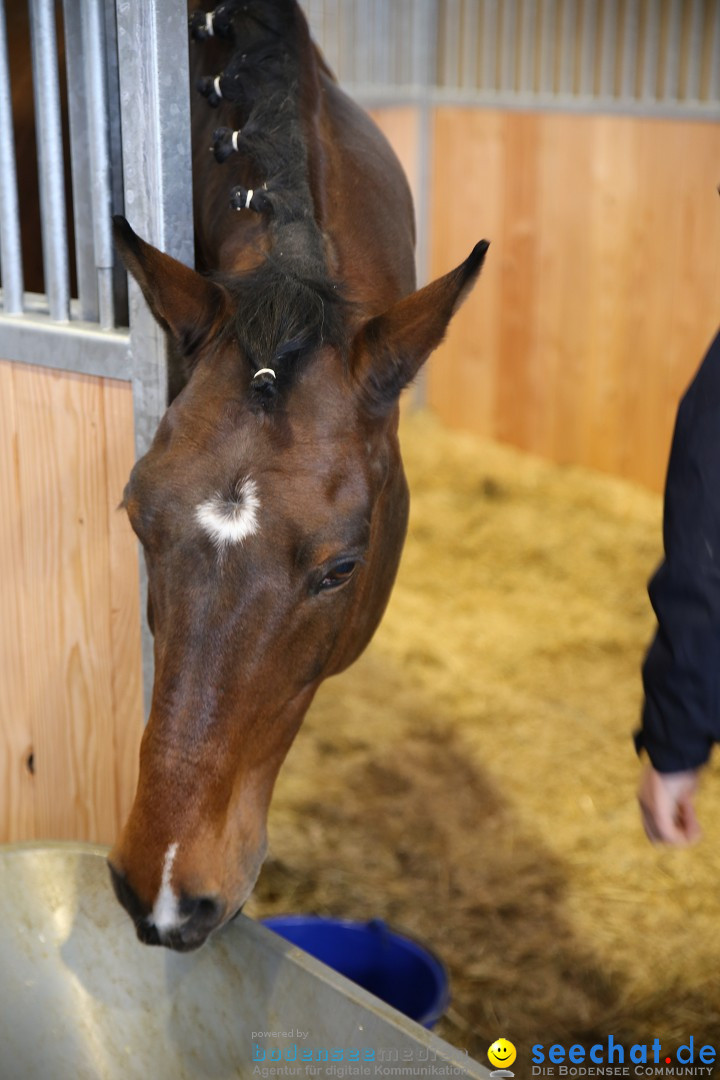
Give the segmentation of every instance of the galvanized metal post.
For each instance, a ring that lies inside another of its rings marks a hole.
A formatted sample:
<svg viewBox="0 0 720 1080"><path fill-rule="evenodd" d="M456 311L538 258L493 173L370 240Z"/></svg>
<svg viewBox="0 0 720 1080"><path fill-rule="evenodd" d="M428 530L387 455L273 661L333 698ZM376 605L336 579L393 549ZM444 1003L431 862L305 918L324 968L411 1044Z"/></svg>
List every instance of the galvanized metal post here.
<svg viewBox="0 0 720 1080"><path fill-rule="evenodd" d="M114 324L113 273L113 253L111 229L111 167L107 81L104 0L64 0L66 60L68 73L70 128L79 301L82 318L100 322L101 329L110 329Z"/></svg>
<svg viewBox="0 0 720 1080"><path fill-rule="evenodd" d="M3 309L6 314L20 314L23 308L23 277L19 222L18 193L13 131L12 103L4 4L0 1L0 259L2 267Z"/></svg>
<svg viewBox="0 0 720 1080"><path fill-rule="evenodd" d="M122 142L120 106L119 72L115 0L103 0L105 25L106 73L108 120L108 129L111 173L111 201L113 213L124 213L124 198L122 168ZM127 276L120 260L115 257L113 268L114 313L116 326L128 326Z"/></svg>
<svg viewBox="0 0 720 1080"><path fill-rule="evenodd" d="M111 227L111 172L110 167L106 73L104 59L106 50L104 14L101 0L82 0L82 36L85 59L85 80L87 95L91 198L92 203L94 264L97 280L99 322L102 329L110 329L114 323L113 296L113 251Z"/></svg>
<svg viewBox="0 0 720 1080"><path fill-rule="evenodd" d="M127 217L135 230L160 249L189 265L194 263L187 15L184 0L116 0L125 201ZM135 406L135 443L138 456L146 452L167 405L167 359L165 335L152 316L136 283L129 283L129 305L133 387ZM146 714L149 710L152 684L152 637L143 621L143 658ZM146 582L143 574L143 602L146 594Z"/></svg>
<svg viewBox="0 0 720 1080"><path fill-rule="evenodd" d="M482 78L481 85L483 90L489 94L495 91L498 85L498 69L496 51L497 44L498 4L499 0L486 0L483 7L481 32L482 38Z"/></svg>
<svg viewBox="0 0 720 1080"><path fill-rule="evenodd" d="M716 101L720 99L720 5L715 7L713 14L713 21L711 33L711 48L710 53L711 59L708 90L708 98L712 101Z"/></svg>
<svg viewBox="0 0 720 1080"><path fill-rule="evenodd" d="M89 158L90 144L87 117L87 89L84 62L81 7L76 0L63 0L63 16L68 94L68 105L75 247L77 281L80 317L84 320L98 322L97 280L94 263L92 215L88 212L91 205L90 163Z"/></svg>
<svg viewBox="0 0 720 1080"><path fill-rule="evenodd" d="M534 4L526 4L521 7L521 29L519 37L520 63L520 75L518 89L521 93L531 95L535 90L535 56L537 8Z"/></svg>
<svg viewBox="0 0 720 1080"><path fill-rule="evenodd" d="M30 0L30 18L38 164L39 169L44 273L50 315L53 320L63 322L69 320L69 267L67 243L61 116L54 0Z"/></svg>
<svg viewBox="0 0 720 1080"><path fill-rule="evenodd" d="M578 90L581 97L586 100L591 99L595 92L596 23L596 11L593 5L586 3L582 7L581 23L580 27L581 45L579 83Z"/></svg>

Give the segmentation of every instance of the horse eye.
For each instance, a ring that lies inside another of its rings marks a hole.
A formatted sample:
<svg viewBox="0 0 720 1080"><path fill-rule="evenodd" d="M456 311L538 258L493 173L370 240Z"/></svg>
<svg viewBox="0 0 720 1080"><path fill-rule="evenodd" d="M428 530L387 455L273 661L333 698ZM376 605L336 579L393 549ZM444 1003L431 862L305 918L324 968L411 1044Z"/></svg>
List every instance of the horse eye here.
<svg viewBox="0 0 720 1080"><path fill-rule="evenodd" d="M319 590L326 590L336 588L346 583L352 577L357 565L357 560L343 560L332 567L326 572L319 585Z"/></svg>

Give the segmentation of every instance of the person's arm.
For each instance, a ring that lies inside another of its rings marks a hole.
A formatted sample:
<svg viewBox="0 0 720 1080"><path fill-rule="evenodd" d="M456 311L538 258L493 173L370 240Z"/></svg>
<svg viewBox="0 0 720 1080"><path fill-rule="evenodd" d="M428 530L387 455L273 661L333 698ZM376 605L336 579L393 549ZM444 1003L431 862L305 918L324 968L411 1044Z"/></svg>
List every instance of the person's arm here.
<svg viewBox="0 0 720 1080"><path fill-rule="evenodd" d="M642 777L639 794L645 828L650 840L684 844L700 836L693 804L699 769L708 761L714 742L720 741L720 334L705 358L678 411L665 490L664 529L665 559L650 584L649 594L659 625L643 666L645 697L641 730L636 737L637 750L646 749L650 762Z"/></svg>

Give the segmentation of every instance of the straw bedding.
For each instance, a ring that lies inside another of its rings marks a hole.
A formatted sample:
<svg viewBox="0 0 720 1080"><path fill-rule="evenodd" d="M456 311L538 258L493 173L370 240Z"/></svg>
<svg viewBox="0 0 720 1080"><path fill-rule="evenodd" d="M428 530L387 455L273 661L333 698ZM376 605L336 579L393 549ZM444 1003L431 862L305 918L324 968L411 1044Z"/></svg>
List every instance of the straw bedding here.
<svg viewBox="0 0 720 1080"><path fill-rule="evenodd" d="M485 1062L486 1047L500 1035L513 1039L524 1059L534 1042L661 1038L665 1049L688 1038L720 1043L718 888L720 884L720 777L707 775L698 807L707 832L699 846L685 851L655 849L644 840L634 802L638 765L630 740L640 704L639 664L654 623L644 587L661 554L661 500L641 488L579 469L554 466L500 446L445 431L425 413L404 421L403 443L413 501L410 531L401 573L385 620L368 652L351 670L322 688L280 776L270 819L271 853L248 911L254 915L298 910L363 918L379 916L428 942L451 971L453 1003L438 1033Z"/></svg>

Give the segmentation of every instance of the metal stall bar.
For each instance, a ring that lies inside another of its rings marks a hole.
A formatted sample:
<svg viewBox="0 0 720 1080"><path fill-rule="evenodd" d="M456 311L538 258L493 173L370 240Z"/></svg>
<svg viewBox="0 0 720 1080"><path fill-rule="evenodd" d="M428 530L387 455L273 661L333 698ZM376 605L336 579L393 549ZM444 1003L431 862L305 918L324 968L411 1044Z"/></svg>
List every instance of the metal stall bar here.
<svg viewBox="0 0 720 1080"><path fill-rule="evenodd" d="M30 0L30 18L37 147L42 225L43 261L50 317L57 322L69 321L69 267L67 243L60 98L54 5L53 0Z"/></svg>
<svg viewBox="0 0 720 1080"><path fill-rule="evenodd" d="M353 84L357 85L360 81L355 60L355 32L357 0L344 0L341 16L338 20L338 53L340 69L343 74L343 79Z"/></svg>
<svg viewBox="0 0 720 1080"><path fill-rule="evenodd" d="M340 22L336 4L323 3L322 20L322 30L323 50L327 60L333 71L341 77L341 82L345 78L344 73L340 76L340 57L341 53L340 38Z"/></svg>
<svg viewBox="0 0 720 1080"><path fill-rule="evenodd" d="M540 95L553 95L555 90L554 74L555 68L555 49L557 5L555 0L545 0L542 9L541 18L539 22L540 46L539 78L537 88Z"/></svg>
<svg viewBox="0 0 720 1080"><path fill-rule="evenodd" d="M648 4L646 12L646 18L643 39L643 52L640 93L642 98L647 101L654 101L657 97L658 63L658 57L660 42L660 14L658 5Z"/></svg>
<svg viewBox="0 0 720 1080"><path fill-rule="evenodd" d="M158 247L191 267L194 262L188 43L186 8L176 0L155 0L151 5L130 0L116 0L125 204L132 228ZM167 403L167 360L165 335L154 319L135 281L129 283L130 334L135 415L135 443L138 456L147 450ZM149 714L153 676L153 646L146 619L142 621L145 712ZM142 611L146 610L147 580L143 565L141 571Z"/></svg>
<svg viewBox="0 0 720 1080"><path fill-rule="evenodd" d="M520 57L519 80L517 88L521 93L529 95L533 93L535 85L535 52L537 3L525 1L520 8L521 28L519 45Z"/></svg>
<svg viewBox="0 0 720 1080"><path fill-rule="evenodd" d="M517 39L517 21L516 0L506 0L502 6L502 38L500 56L500 83L499 88L504 92L514 92L516 88L515 81L515 54Z"/></svg>
<svg viewBox="0 0 720 1080"><path fill-rule="evenodd" d="M679 64L682 21L682 11L681 0L670 0L669 12L667 18L667 31L666 48L664 60L664 72L662 96L665 103L676 102L679 98Z"/></svg>
<svg viewBox="0 0 720 1080"><path fill-rule="evenodd" d="M596 13L594 5L588 0L583 3L579 30L580 38L580 67L577 93L584 99L589 99L593 96L595 79L596 31Z"/></svg>
<svg viewBox="0 0 720 1080"><path fill-rule="evenodd" d="M89 138L86 109L87 91L83 50L81 7L76 0L63 0L63 13L66 69L67 73L71 169L73 197L73 215L79 308L82 319L93 322L98 322L98 295L93 253L93 222L88 210L91 205Z"/></svg>
<svg viewBox="0 0 720 1080"><path fill-rule="evenodd" d="M638 4L628 4L625 11L625 16L622 28L621 90L621 94L624 99L629 100L635 97L635 89L638 53L639 19L640 13Z"/></svg>
<svg viewBox="0 0 720 1080"><path fill-rule="evenodd" d="M393 46L393 76L394 92L399 93L402 88L412 86L412 60L410 44L412 40L412 0L401 0L391 6L392 20L391 31Z"/></svg>
<svg viewBox="0 0 720 1080"><path fill-rule="evenodd" d="M19 225L20 217L19 213L12 110L11 88L8 55L7 30L5 17L4 4L0 2L0 260L2 268L2 287L3 307L5 314L20 314L23 309L23 271Z"/></svg>
<svg viewBox="0 0 720 1080"><path fill-rule="evenodd" d="M484 0L482 16L482 89L488 92L494 92L497 88L498 67L497 62L497 36L498 14L498 0Z"/></svg>
<svg viewBox="0 0 720 1080"><path fill-rule="evenodd" d="M115 0L103 0L105 31L105 65L106 75L108 132L111 174L111 204L113 213L124 213L124 200L122 166L123 155L121 129L117 34ZM114 257L113 278L115 320L116 326L128 326L127 276L122 261Z"/></svg>
<svg viewBox="0 0 720 1080"><path fill-rule="evenodd" d="M461 44L460 24L462 12L462 6L459 0L445 0L442 13L443 45L442 54L438 59L438 84L444 87L455 89L459 87Z"/></svg>
<svg viewBox="0 0 720 1080"><path fill-rule="evenodd" d="M475 93L477 84L478 34L478 17L479 13L477 0L464 6L463 13L463 21L461 30L462 36L462 52L461 56L462 68L462 77L461 84L464 90L470 93Z"/></svg>
<svg viewBox="0 0 720 1080"><path fill-rule="evenodd" d="M104 19L103 0L64 0L65 49L68 78L72 176L78 291L82 318L99 323L104 330L114 326L113 271L110 183L111 172L105 61L107 54Z"/></svg>
<svg viewBox="0 0 720 1080"><path fill-rule="evenodd" d="M700 100L700 92L703 25L703 7L702 0L692 0L689 17L689 30L686 48L687 52L684 75L683 99L696 102Z"/></svg>
<svg viewBox="0 0 720 1080"><path fill-rule="evenodd" d="M91 201L92 209L94 262L97 282L99 320L101 328L110 329L114 324L113 267L113 248L111 228L111 184L106 77L104 58L106 51L104 19L102 0L82 0L82 37L85 60L85 82L87 90Z"/></svg>
<svg viewBox="0 0 720 1080"><path fill-rule="evenodd" d="M564 9L559 12L560 25L559 46L560 52L558 68L558 93L569 99L574 94L575 62L575 51L577 30L577 5L565 5Z"/></svg>
<svg viewBox="0 0 720 1080"><path fill-rule="evenodd" d="M713 8L712 34L710 50L710 75L708 89L708 100L716 100L720 99L720 3Z"/></svg>
<svg viewBox="0 0 720 1080"><path fill-rule="evenodd" d="M390 7L384 0L375 0L373 15L374 15L374 30L377 42L375 54L375 80L385 87L391 86L396 80L396 64L393 62L395 58L391 51L392 45L392 15Z"/></svg>
<svg viewBox="0 0 720 1080"><path fill-rule="evenodd" d="M600 77L599 95L601 99L611 99L615 97L615 63L617 28L617 10L615 4L607 3L604 7L602 13L601 42Z"/></svg>

